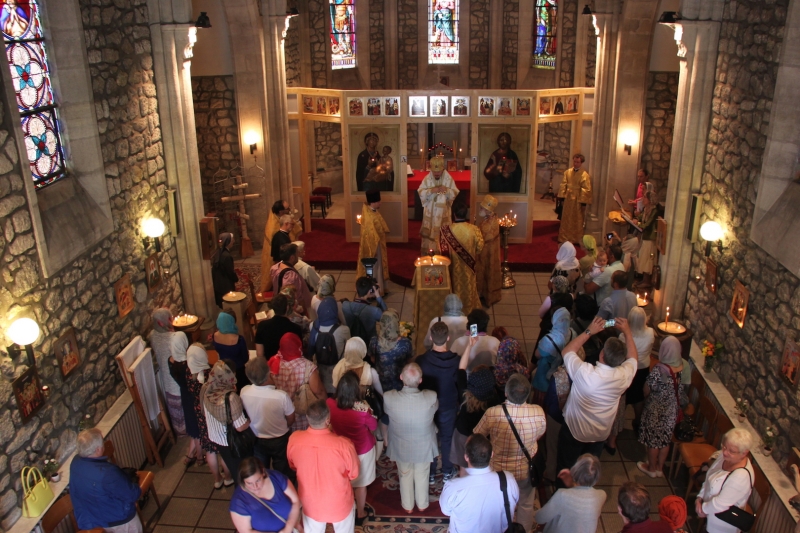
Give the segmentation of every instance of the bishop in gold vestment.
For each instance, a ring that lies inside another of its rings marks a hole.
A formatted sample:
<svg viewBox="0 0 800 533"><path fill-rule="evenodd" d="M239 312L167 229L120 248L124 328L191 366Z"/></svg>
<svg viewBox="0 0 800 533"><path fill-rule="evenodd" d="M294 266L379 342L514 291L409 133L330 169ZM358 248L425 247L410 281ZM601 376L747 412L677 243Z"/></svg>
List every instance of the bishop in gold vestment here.
<svg viewBox="0 0 800 533"><path fill-rule="evenodd" d="M366 276L366 271L361 259L374 257L378 259L373 271L373 275L379 286L381 294L385 293L384 288L385 282L389 277L389 270L387 256L386 234L389 230L388 226L378 210L381 200L380 191L369 191L366 195L367 202L362 206L361 223L361 236L356 278Z"/></svg>
<svg viewBox="0 0 800 533"><path fill-rule="evenodd" d="M563 201L563 209L558 239L559 244L565 242L580 243L583 238L586 206L592 202L592 187L590 174L581 167L586 158L580 154L574 154L573 159L573 168L566 170L557 197Z"/></svg>
<svg viewBox="0 0 800 533"><path fill-rule="evenodd" d="M279 218L285 214L291 214L289 205L287 201L278 200L273 205L265 226L263 243L261 257L261 279L259 288L259 292L271 291L272 285L271 277L269 273L273 263L271 255L271 246L273 237L280 227ZM296 241L302 232L302 225L297 220L290 234L291 241Z"/></svg>
<svg viewBox="0 0 800 533"><path fill-rule="evenodd" d="M455 223L441 227L440 242L441 251L443 255L448 255L451 261L451 272L452 292L458 295L462 302L464 310L470 310L481 307L476 280L476 268L477 258L483 249L484 243L480 229L476 226L465 221L469 209L464 204L459 204L454 209Z"/></svg>
<svg viewBox="0 0 800 533"><path fill-rule="evenodd" d="M499 220L494 211L498 203L497 199L490 195L486 195L481 203L476 223L480 230L484 243L483 249L477 258L476 272L478 293L483 300L486 306L490 307L501 300L502 286L502 265L500 239L500 229Z"/></svg>
<svg viewBox="0 0 800 533"><path fill-rule="evenodd" d="M424 209L422 225L420 230L421 244L421 255L427 255L430 248L439 253L439 237L440 227L451 223L451 206L459 192L451 175L445 169L444 157L439 156L431 158L431 171L423 180L418 189L420 200Z"/></svg>

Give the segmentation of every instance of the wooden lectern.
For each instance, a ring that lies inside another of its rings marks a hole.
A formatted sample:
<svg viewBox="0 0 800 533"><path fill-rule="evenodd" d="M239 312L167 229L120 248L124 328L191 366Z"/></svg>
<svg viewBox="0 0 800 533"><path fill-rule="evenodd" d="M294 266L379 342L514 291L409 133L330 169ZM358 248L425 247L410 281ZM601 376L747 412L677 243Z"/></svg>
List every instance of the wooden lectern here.
<svg viewBox="0 0 800 533"><path fill-rule="evenodd" d="M451 292L451 283L449 266L451 262L449 258L439 255L419 257L415 262L415 284L416 290L414 308L414 323L416 330L414 345L414 353L418 355L425 352L424 339L427 334L428 326L433 318L441 316L443 312L445 299Z"/></svg>

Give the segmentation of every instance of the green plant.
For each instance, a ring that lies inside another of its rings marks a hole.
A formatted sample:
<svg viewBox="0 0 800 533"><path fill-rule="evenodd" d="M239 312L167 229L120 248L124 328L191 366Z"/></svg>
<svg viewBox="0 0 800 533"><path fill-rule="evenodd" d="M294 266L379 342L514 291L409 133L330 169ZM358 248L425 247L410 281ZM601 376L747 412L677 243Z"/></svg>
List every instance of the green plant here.
<svg viewBox="0 0 800 533"><path fill-rule="evenodd" d="M737 396L736 401L736 407L741 415L745 416L750 407L748 401Z"/></svg>
<svg viewBox="0 0 800 533"><path fill-rule="evenodd" d="M775 439L775 435L773 427L767 426L763 431L761 436L764 448L769 449L773 447Z"/></svg>
<svg viewBox="0 0 800 533"><path fill-rule="evenodd" d="M60 465L56 459L45 459L44 464L43 471L43 475L48 478L57 473Z"/></svg>

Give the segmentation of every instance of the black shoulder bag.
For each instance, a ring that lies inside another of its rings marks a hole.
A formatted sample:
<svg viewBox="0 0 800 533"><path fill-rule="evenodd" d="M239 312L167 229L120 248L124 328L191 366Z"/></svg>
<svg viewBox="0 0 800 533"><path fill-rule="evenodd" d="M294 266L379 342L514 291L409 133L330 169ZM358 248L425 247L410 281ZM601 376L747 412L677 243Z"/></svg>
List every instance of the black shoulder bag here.
<svg viewBox="0 0 800 533"><path fill-rule="evenodd" d="M503 494L505 514L507 519L508 526L504 533L515 533L519 530L524 531L524 527L520 524L512 522L512 517L507 489L507 479L504 471L497 472L499 477L500 487Z"/></svg>
<svg viewBox="0 0 800 533"><path fill-rule="evenodd" d="M734 526L743 532L748 532L753 526L756 518L755 514L749 513L745 510L733 505L726 510L715 514L715 516L724 522ZM745 469L750 480L751 490L752 492L753 482L750 471L743 467L739 467ZM734 471L730 472L723 482L720 492L721 493L725 483L730 476L736 469Z"/></svg>
<svg viewBox="0 0 800 533"><path fill-rule="evenodd" d="M232 419L229 398L232 391L226 394L225 400L227 421L226 425L228 445L233 456L239 458L244 458L253 456L256 437L254 433L250 427L241 432L236 429Z"/></svg>
<svg viewBox="0 0 800 533"><path fill-rule="evenodd" d="M541 480L541 474L537 465L535 464L533 459L524 445L516 428L508 412L506 405L502 404L502 408L512 431L528 462L528 466L529 480L532 487L538 487Z"/></svg>

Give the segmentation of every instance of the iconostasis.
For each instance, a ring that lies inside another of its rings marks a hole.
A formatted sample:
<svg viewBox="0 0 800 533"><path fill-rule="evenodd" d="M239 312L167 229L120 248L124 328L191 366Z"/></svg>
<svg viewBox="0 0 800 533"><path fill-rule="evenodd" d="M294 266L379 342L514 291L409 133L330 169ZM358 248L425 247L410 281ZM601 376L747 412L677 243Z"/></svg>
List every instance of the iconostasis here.
<svg viewBox="0 0 800 533"><path fill-rule="evenodd" d="M341 124L341 154L347 240L355 242L361 237L355 215L360 214L366 190L380 190L382 197L381 213L391 229L386 240L393 242L408 242L408 221L420 207L416 189L430 167L429 159L439 153L444 153L447 166L461 192L457 200L468 202L473 218L479 199L490 193L500 201L496 212L500 217L511 210L521 222L511 231L510 242L532 242L532 202L551 184L557 189L571 153L589 150L594 94L594 88L553 89L541 91L348 91L287 87L292 160L298 162L293 171L294 192L303 198L304 213L309 213L308 198L315 185L315 123L330 122ZM462 133L451 140L432 142L425 133L430 125L454 125ZM306 217L306 231L310 230L310 218ZM553 162L556 158L559 162L556 171Z"/></svg>

